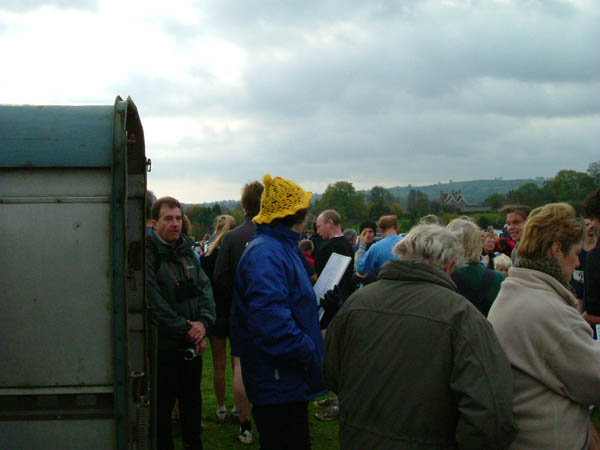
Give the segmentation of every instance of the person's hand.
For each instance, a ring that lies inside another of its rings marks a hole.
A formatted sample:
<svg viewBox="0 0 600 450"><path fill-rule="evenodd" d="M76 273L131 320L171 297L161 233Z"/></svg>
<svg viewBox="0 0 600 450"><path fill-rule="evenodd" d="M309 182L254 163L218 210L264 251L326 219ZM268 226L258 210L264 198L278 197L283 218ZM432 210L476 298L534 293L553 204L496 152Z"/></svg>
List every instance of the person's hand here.
<svg viewBox="0 0 600 450"><path fill-rule="evenodd" d="M584 320L586 320L589 324L593 326L593 325L600 324L600 316L593 315L589 314L586 312L584 312L583 315Z"/></svg>
<svg viewBox="0 0 600 450"><path fill-rule="evenodd" d="M361 244L367 244L367 239L368 239L367 235L370 233L368 229L365 228L361 233L359 237L359 240Z"/></svg>
<svg viewBox="0 0 600 450"><path fill-rule="evenodd" d="M188 320L187 322L191 327L187 334L187 339L192 342L196 345L200 344L206 335L206 330L205 326L201 321L197 321L193 322Z"/></svg>
<svg viewBox="0 0 600 450"><path fill-rule="evenodd" d="M206 350L207 346L206 340L204 337L199 343L195 343L195 351L197 355L201 355Z"/></svg>
<svg viewBox="0 0 600 450"><path fill-rule="evenodd" d="M326 292L324 296L320 301L320 306L324 309L327 314L334 315L339 308L341 301L341 293L337 285L333 289Z"/></svg>

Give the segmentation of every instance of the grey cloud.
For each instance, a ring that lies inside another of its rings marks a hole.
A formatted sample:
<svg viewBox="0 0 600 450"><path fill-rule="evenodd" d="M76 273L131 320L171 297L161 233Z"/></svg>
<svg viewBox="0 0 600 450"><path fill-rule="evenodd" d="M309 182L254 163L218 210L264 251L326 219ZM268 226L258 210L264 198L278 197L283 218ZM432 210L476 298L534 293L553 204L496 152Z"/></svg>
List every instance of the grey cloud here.
<svg viewBox="0 0 600 450"><path fill-rule="evenodd" d="M330 47L310 45L299 35L310 32L312 22L325 23L332 15L332 1L321 7L322 15L295 10L281 3L273 9L258 2L221 11L208 8L220 20L239 18L238 34L251 37L252 45L235 34L225 36L248 51L249 64L243 76L245 84L242 92L233 92L205 71L201 60L190 74L198 81L193 87L165 81L174 90L185 91L187 101L169 102L167 89L158 95L176 108L168 112L175 114L214 108L244 114L272 116L309 116L330 105L339 110L348 109L366 114L381 113L403 106L397 104L399 97L410 97L413 104L439 101L458 104L467 99L467 108L476 108L477 100L465 98L464 93L484 79L499 80L500 87L514 81L520 96L510 94L488 112L518 113L529 110L521 103L531 101L532 105L559 104L561 93L554 102L541 89L534 89L523 98L520 83L558 83L552 90L562 90L567 97L570 89L558 85L565 83L582 83L600 80L600 61L594 44L600 40L600 23L596 15L579 14L562 2L553 2L551 10L567 9L570 13L563 22L555 18L545 22L540 20L548 13L535 1L525 5L534 12L521 16L516 8L506 10L495 20L496 10L476 8L462 19L453 18L445 23L436 15L430 22L413 24L400 17L380 17L376 20L361 22L361 16L371 17L363 10L383 10L389 3L346 9L339 14L359 18L355 25L377 31L377 39L367 43L339 42ZM269 55L280 48L293 56L290 60L275 60ZM592 114L596 109L595 101L589 100L577 107ZM252 30L253 22L263 17L276 21ZM294 19L301 23L308 22L305 28L294 28L283 21ZM138 79L131 83L134 90L143 89ZM192 28L186 25L184 33L191 40ZM561 114L560 108L551 108L550 114ZM216 21L211 27L218 29L222 22ZM508 98L515 98L516 104L510 106ZM198 27L204 33L211 33L209 29ZM494 97L493 90L482 95ZM242 21L245 13L249 18L248 23Z"/></svg>
<svg viewBox="0 0 600 450"><path fill-rule="evenodd" d="M442 100L448 109L452 108L467 111L474 114L479 113L497 114L515 116L544 117L580 117L600 114L600 98L596 94L600 88L600 82L592 82L584 84L574 83L561 83L557 84L525 82L511 79L481 79L475 80L455 95Z"/></svg>
<svg viewBox="0 0 600 450"><path fill-rule="evenodd" d="M170 177L173 172L192 179L207 170L239 184L268 172L294 175L297 182L349 180L360 186L417 184L474 178L552 176L561 168L583 169L597 157L600 118L600 62L595 44L600 41L599 11L582 11L565 2L519 2L506 6L480 2L458 14L447 14L429 3L414 2L405 8L401 2L357 3L334 12L334 2L306 5L257 1L232 5L211 3L205 10L207 27L181 27L173 22L165 26L180 40L194 40L200 33L221 38L245 49L248 59L241 88L232 88L210 74L200 60L189 72L193 85L136 74L120 84L148 116L213 116L223 120L246 119L253 126L239 130L204 128L201 137L184 137L154 160L156 176ZM320 46L305 37L335 22L347 21L370 37L361 40L343 34ZM290 58L272 58L279 50Z"/></svg>

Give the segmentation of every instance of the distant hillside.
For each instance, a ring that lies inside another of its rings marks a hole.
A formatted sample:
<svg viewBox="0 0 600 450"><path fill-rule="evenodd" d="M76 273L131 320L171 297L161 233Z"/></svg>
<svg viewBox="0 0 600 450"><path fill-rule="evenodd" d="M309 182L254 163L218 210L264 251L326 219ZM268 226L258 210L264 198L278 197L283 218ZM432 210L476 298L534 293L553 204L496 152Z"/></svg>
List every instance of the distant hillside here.
<svg viewBox="0 0 600 450"><path fill-rule="evenodd" d="M453 191L460 191L469 205L480 204L493 193L505 194L512 190L516 190L525 183L535 183L541 186L546 180L542 177L538 177L534 179L521 179L505 180L500 178L489 180L478 180L442 183L432 185L418 186L399 186L387 188L394 196L400 198L400 203L405 206L410 189L418 190L424 193L431 200L439 200L440 192L449 193ZM222 209L234 209L240 201L230 200L223 201L193 204L182 204L184 210L193 205L211 207L218 202ZM323 195L315 193L312 198L312 202L317 201ZM363 193L368 200L370 190L361 190L357 192Z"/></svg>
<svg viewBox="0 0 600 450"><path fill-rule="evenodd" d="M410 190L415 189L420 191L427 195L430 200L439 200L441 192L445 193L456 192L460 191L466 201L470 205L480 204L493 193L506 194L510 191L517 189L524 184L531 183L535 183L540 186L544 183L545 179L541 177L534 179L521 179L507 180L501 179L465 181L459 182L439 183L434 185L420 186L393 187L388 189L393 195L403 198L407 198Z"/></svg>

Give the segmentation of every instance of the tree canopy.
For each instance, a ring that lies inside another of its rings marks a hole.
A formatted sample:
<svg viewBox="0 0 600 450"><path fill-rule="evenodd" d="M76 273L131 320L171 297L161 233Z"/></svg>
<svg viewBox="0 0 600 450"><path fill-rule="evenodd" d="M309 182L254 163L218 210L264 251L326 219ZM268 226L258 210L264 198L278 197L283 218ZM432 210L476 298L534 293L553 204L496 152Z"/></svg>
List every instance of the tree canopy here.
<svg viewBox="0 0 600 450"><path fill-rule="evenodd" d="M342 216L343 221L357 221L361 220L365 217L365 213L367 209L365 204L364 197L361 193L357 193L352 183L345 181L339 181L329 185L324 193L316 205L315 209L319 212L329 209L334 209Z"/></svg>

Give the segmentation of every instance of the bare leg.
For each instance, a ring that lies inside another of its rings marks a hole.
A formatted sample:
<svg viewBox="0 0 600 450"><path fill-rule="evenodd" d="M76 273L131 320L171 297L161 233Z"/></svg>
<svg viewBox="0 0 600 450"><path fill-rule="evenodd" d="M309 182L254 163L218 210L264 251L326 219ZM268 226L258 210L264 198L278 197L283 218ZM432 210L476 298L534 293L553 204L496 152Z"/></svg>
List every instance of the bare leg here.
<svg viewBox="0 0 600 450"><path fill-rule="evenodd" d="M213 363L213 384L218 406L223 406L225 402L226 380L225 374L226 362L226 339L222 339L210 336L210 338Z"/></svg>
<svg viewBox="0 0 600 450"><path fill-rule="evenodd" d="M243 423L250 420L250 406L246 394L242 376L242 370L239 357L232 356L234 372L233 375L233 389L234 403L238 411L240 418L240 422Z"/></svg>

